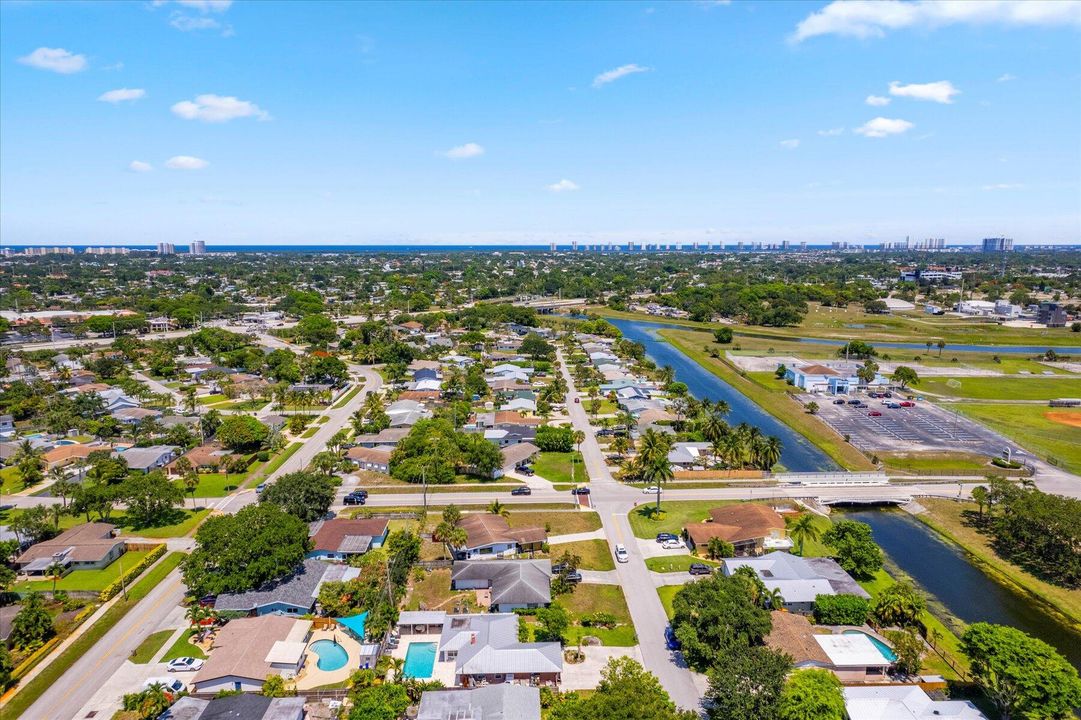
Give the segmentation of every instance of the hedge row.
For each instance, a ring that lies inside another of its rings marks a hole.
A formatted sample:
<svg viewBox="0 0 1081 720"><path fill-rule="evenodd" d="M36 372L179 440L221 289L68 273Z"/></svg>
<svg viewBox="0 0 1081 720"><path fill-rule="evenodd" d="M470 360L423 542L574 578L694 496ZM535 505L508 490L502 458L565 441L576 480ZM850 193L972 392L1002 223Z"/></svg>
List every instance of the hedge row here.
<svg viewBox="0 0 1081 720"><path fill-rule="evenodd" d="M120 593L123 588L128 585L148 567L165 554L167 548L164 543L158 545L147 554L139 563L125 571L121 577L111 583L101 591L98 599L102 602L106 602Z"/></svg>

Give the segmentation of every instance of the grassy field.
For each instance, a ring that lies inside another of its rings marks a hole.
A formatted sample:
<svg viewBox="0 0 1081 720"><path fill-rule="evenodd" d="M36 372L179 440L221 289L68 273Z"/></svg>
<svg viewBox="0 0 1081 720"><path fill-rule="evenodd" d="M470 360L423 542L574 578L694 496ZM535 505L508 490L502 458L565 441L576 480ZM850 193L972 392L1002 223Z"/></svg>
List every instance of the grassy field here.
<svg viewBox="0 0 1081 720"><path fill-rule="evenodd" d="M808 439L844 468L852 470L874 470L871 461L854 447L846 442L823 421L805 411L802 405L784 393L776 392L740 375L731 365L720 359L711 357L701 349L712 345L712 336L704 333L678 330L663 330L661 335L693 360L741 392L765 410Z"/></svg>
<svg viewBox="0 0 1081 720"><path fill-rule="evenodd" d="M662 500L662 510L665 516L659 520L653 520L649 515L649 509L654 505L650 501L629 512L628 518L632 531L637 538L654 539L657 533L664 532L679 534L688 524L700 522L706 519L710 509L723 506L732 502L719 500L666 501Z"/></svg>
<svg viewBox="0 0 1081 720"><path fill-rule="evenodd" d="M107 522L114 524L127 535L158 539L186 536L210 511L206 509L195 511L186 508L177 510L178 522L160 527L146 528L135 528L123 512L113 512ZM63 531L86 522L86 516L78 515L61 515L58 529ZM6 524L23 511L19 509L0 510L0 524ZM91 514L91 521L98 521L96 514Z"/></svg>
<svg viewBox="0 0 1081 720"><path fill-rule="evenodd" d="M0 494L9 495L24 489L21 479L21 475L16 467L11 466L0 469Z"/></svg>
<svg viewBox="0 0 1081 720"><path fill-rule="evenodd" d="M550 554L553 559L558 559L565 551L581 557L580 569L605 571L615 569L614 562L607 541L600 539L595 539L559 544L550 546Z"/></svg>
<svg viewBox="0 0 1081 720"><path fill-rule="evenodd" d="M654 572L666 573L673 572L687 572L692 563L703 563L716 568L720 563L710 560L690 555L671 555L646 558L645 563L648 569Z"/></svg>
<svg viewBox="0 0 1081 720"><path fill-rule="evenodd" d="M991 546L990 538L968 522L969 513L977 513L977 505L973 503L961 503L943 499L928 499L919 500L928 511L915 516L920 520L965 550L970 560L986 574L1004 584L1013 586L1022 593L1032 596L1052 614L1081 634L1081 590L1073 590L1054 585L1039 578L1020 567L998 556Z"/></svg>
<svg viewBox="0 0 1081 720"><path fill-rule="evenodd" d="M182 657L193 657L203 659L207 657L204 651L199 647L191 643L190 640L196 633L197 629L189 629L182 634L162 657L162 661L165 662Z"/></svg>
<svg viewBox="0 0 1081 720"><path fill-rule="evenodd" d="M588 511L574 512L546 512L520 511L513 509L519 506L511 506L511 512L507 522L512 527L545 527L549 535L562 535L594 531L601 527L600 517L597 513Z"/></svg>
<svg viewBox="0 0 1081 720"><path fill-rule="evenodd" d="M223 497L244 484L259 471L264 463L256 462L250 465L247 471L243 473L203 473L199 474L199 485L196 491L196 497Z"/></svg>
<svg viewBox="0 0 1081 720"><path fill-rule="evenodd" d="M1035 453L1041 458L1047 460L1053 458L1063 468L1073 473L1081 473L1081 408L1051 408L1041 405L1029 405L953 403L950 408L985 425L1020 444L1024 448ZM1061 419L1069 418L1079 424L1069 425L1051 420L1046 416L1052 412Z"/></svg>
<svg viewBox="0 0 1081 720"><path fill-rule="evenodd" d="M938 377L922 379L917 388L921 392L927 392L950 397L983 400L1047 400L1059 398L1074 398L1081 397L1081 376L1067 377L1037 377L1019 376L1005 381L997 377L968 377L948 378Z"/></svg>
<svg viewBox="0 0 1081 720"><path fill-rule="evenodd" d="M75 570L69 573L58 581L55 586L57 590L72 591L86 591L99 592L120 577L122 567L128 570L134 567L147 555L149 551L128 551L115 561L103 569L93 570ZM52 591L54 582L50 579L19 583L13 589L18 592L35 591Z"/></svg>
<svg viewBox="0 0 1081 720"><path fill-rule="evenodd" d="M598 637L605 646L620 647L629 647L637 644L637 638L622 588L617 585L579 584L572 593L559 596L555 600L566 609L571 617L572 625L567 634L568 645L576 645L579 637L588 635ZM582 618L598 612L607 612L616 617L617 625L613 628L583 627L579 624Z"/></svg>
<svg viewBox="0 0 1081 720"><path fill-rule="evenodd" d="M946 452L936 453L877 453L880 459L888 470L895 470L915 474L947 474L951 471L958 471L969 472L986 470L990 472L993 468L987 457L972 453L956 452Z"/></svg>
<svg viewBox="0 0 1081 720"><path fill-rule="evenodd" d="M91 651L94 645L178 565L185 555L181 552L175 552L166 556L129 589L127 600L121 598L63 652L43 669L34 679L20 688L4 709L4 720L14 720L19 717L45 692L80 658Z"/></svg>
<svg viewBox="0 0 1081 720"><path fill-rule="evenodd" d="M129 659L133 664L147 664L161 648L173 633L173 630L169 629L153 633L143 640Z"/></svg>
<svg viewBox="0 0 1081 720"><path fill-rule="evenodd" d="M199 405L212 405L228 401L228 398L223 394L211 394L209 395L201 396L196 399Z"/></svg>
<svg viewBox="0 0 1081 720"><path fill-rule="evenodd" d="M669 619L674 615L672 604L675 596L682 587L679 585L670 585L657 588L657 592L660 598L662 604Z"/></svg>
<svg viewBox="0 0 1081 720"><path fill-rule="evenodd" d="M553 452L542 452L538 454L533 465L536 474L553 483L572 483L572 461L574 465L574 482L579 483L588 482L589 478L585 470L580 453L576 451L567 453Z"/></svg>
<svg viewBox="0 0 1081 720"><path fill-rule="evenodd" d="M262 478L268 477L278 469L296 452L302 447L302 443L295 442L290 444L285 448L276 456L269 461L263 469Z"/></svg>

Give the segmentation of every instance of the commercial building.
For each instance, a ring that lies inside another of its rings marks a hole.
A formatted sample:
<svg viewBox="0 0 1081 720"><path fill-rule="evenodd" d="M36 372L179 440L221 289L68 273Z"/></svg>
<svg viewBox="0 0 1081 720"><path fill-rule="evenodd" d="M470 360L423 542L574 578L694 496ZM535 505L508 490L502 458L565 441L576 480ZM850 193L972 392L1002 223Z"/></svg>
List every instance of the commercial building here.
<svg viewBox="0 0 1081 720"><path fill-rule="evenodd" d="M1065 308L1061 305L1057 303L1041 303L1038 308L1037 313L1037 322L1045 325L1048 327L1065 327L1067 320L1067 316Z"/></svg>
<svg viewBox="0 0 1081 720"><path fill-rule="evenodd" d="M193 255L201 255L206 253L206 246L204 241L192 241L189 248L189 253Z"/></svg>
<svg viewBox="0 0 1081 720"><path fill-rule="evenodd" d="M157 245L157 254L162 255L171 255L175 254L175 247L173 243L159 242Z"/></svg>
<svg viewBox="0 0 1081 720"><path fill-rule="evenodd" d="M1013 239L1001 237L995 238L986 238L982 240L982 248L983 252L1001 252L1012 251L1013 247Z"/></svg>

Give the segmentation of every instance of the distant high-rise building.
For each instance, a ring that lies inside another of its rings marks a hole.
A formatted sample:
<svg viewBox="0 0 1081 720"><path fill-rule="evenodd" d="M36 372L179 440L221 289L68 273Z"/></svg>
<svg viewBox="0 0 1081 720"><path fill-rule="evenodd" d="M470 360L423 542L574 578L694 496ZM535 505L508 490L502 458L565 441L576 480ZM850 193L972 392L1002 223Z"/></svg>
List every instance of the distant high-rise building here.
<svg viewBox="0 0 1081 720"><path fill-rule="evenodd" d="M204 241L196 240L191 242L189 249L189 253L193 255L201 255L206 253L206 246Z"/></svg>
<svg viewBox="0 0 1081 720"><path fill-rule="evenodd" d="M53 247L34 247L26 248L23 252L24 255L31 256L42 256L52 254L74 254L74 249L70 247L51 246Z"/></svg>
<svg viewBox="0 0 1081 720"><path fill-rule="evenodd" d="M108 246L106 247L87 247L84 252L90 255L127 255L131 253L130 249L125 247Z"/></svg>
<svg viewBox="0 0 1081 720"><path fill-rule="evenodd" d="M173 243L159 242L157 245L157 253L160 255L171 255L175 254L175 247Z"/></svg>
<svg viewBox="0 0 1081 720"><path fill-rule="evenodd" d="M1012 251L1013 247L1013 239L1002 237L997 238L986 238L982 240L982 248L983 252L1001 252Z"/></svg>
<svg viewBox="0 0 1081 720"><path fill-rule="evenodd" d="M738 252L742 252L744 248L744 244L743 241L738 241L736 247L736 251Z"/></svg>
<svg viewBox="0 0 1081 720"><path fill-rule="evenodd" d="M800 244L800 251L804 253L807 249L807 242L805 241L801 241Z"/></svg>
<svg viewBox="0 0 1081 720"><path fill-rule="evenodd" d="M571 243L572 251L577 251L578 249L578 242L575 240Z"/></svg>
<svg viewBox="0 0 1081 720"><path fill-rule="evenodd" d="M633 252L634 250L634 243L633 241L629 241L626 246L627 252Z"/></svg>
<svg viewBox="0 0 1081 720"><path fill-rule="evenodd" d="M786 240L781 242L781 250L786 251L790 250L790 241Z"/></svg>

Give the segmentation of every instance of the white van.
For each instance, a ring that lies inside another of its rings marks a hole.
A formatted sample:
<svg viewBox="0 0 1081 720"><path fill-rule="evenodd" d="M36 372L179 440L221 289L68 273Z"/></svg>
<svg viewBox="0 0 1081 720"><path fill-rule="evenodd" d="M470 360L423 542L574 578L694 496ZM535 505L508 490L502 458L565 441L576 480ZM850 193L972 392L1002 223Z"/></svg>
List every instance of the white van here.
<svg viewBox="0 0 1081 720"><path fill-rule="evenodd" d="M614 553L616 561L620 563L627 563L629 560L629 556L627 550L623 544L616 544Z"/></svg>

